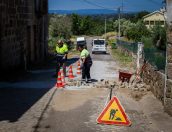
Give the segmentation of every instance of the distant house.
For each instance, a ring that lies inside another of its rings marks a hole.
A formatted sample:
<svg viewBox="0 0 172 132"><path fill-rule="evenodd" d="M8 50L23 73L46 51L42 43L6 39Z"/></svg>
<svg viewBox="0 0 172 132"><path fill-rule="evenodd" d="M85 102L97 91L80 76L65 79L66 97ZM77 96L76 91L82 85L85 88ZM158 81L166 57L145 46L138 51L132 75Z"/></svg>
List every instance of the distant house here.
<svg viewBox="0 0 172 132"><path fill-rule="evenodd" d="M161 11L155 11L143 17L143 20L147 28L153 27L154 25L159 24L163 27L165 26L165 20L164 13Z"/></svg>

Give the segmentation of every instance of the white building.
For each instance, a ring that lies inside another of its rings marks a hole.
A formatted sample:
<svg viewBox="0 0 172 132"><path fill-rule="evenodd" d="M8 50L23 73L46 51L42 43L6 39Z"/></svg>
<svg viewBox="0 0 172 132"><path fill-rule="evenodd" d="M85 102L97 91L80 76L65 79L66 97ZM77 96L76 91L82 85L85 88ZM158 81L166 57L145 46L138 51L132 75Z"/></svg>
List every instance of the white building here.
<svg viewBox="0 0 172 132"><path fill-rule="evenodd" d="M164 12L160 11L155 11L143 17L143 20L147 28L150 28L156 25L156 24L160 24L163 28L165 25L165 21Z"/></svg>

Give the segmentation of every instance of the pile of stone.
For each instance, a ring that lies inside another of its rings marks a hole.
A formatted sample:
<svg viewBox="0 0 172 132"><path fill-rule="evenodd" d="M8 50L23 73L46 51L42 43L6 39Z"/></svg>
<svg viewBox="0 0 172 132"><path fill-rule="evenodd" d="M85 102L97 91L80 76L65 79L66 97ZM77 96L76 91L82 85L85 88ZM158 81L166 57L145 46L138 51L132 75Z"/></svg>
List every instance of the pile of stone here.
<svg viewBox="0 0 172 132"><path fill-rule="evenodd" d="M116 84L116 81L112 80L107 80L101 79L100 81L94 84L93 83L93 87L98 88L115 88Z"/></svg>
<svg viewBox="0 0 172 132"><path fill-rule="evenodd" d="M117 83L117 87L120 88L126 88L130 89L134 91L139 91L143 92L150 91L150 86L144 83L142 79L138 81L135 80L135 76L132 76L129 83L128 82L124 82L118 81Z"/></svg>

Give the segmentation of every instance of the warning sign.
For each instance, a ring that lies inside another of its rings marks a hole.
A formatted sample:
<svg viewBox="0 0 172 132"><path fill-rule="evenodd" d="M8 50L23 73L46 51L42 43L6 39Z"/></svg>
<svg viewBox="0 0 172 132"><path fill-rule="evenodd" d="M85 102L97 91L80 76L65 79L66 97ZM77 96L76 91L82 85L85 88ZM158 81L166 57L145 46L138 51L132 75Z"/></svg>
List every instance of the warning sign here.
<svg viewBox="0 0 172 132"><path fill-rule="evenodd" d="M124 111L120 103L116 97L113 97L110 101L106 107L100 115L97 120L98 123L103 124L112 124L119 125L130 126L131 124L131 123L127 117L127 116Z"/></svg>

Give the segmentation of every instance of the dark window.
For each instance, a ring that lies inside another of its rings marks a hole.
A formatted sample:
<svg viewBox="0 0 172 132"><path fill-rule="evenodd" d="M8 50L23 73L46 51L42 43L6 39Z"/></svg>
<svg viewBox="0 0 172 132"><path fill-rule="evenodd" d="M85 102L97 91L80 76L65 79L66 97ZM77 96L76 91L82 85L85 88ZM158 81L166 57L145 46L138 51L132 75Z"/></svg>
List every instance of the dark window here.
<svg viewBox="0 0 172 132"><path fill-rule="evenodd" d="M145 21L145 24L148 25L149 25L149 21Z"/></svg>
<svg viewBox="0 0 172 132"><path fill-rule="evenodd" d="M150 21L150 25L154 25L154 21Z"/></svg>
<svg viewBox="0 0 172 132"><path fill-rule="evenodd" d="M160 21L160 24L163 25L164 25L164 21Z"/></svg>
<svg viewBox="0 0 172 132"><path fill-rule="evenodd" d="M85 45L87 43L84 41L77 41L77 45Z"/></svg>
<svg viewBox="0 0 172 132"><path fill-rule="evenodd" d="M94 44L97 45L104 45L105 43L105 41L103 40L94 40Z"/></svg>

